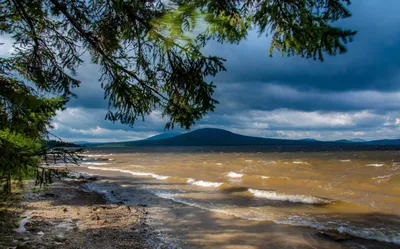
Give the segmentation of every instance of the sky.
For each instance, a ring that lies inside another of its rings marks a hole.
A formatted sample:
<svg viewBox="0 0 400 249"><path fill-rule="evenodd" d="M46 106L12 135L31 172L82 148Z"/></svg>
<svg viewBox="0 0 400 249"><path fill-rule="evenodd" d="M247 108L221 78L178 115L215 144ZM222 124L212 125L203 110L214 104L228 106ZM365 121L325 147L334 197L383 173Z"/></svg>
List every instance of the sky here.
<svg viewBox="0 0 400 249"><path fill-rule="evenodd" d="M282 57L277 53L271 58L268 53L270 40L253 32L238 45L211 43L205 47L204 53L225 57L227 71L219 74L213 80L217 87L214 97L220 102L213 113L209 113L205 118L192 127L192 130L207 127L221 128L241 134L254 136L289 139L313 138L321 140L329 140L359 138L369 140L387 138L400 138L400 39L399 16L400 0L354 0L350 7L353 17L340 23L344 27L354 29L358 31L353 43L349 44L347 54L333 57L326 57L324 62L309 60L298 57ZM77 78L82 81L80 88L74 91L79 97L70 101L64 111L59 112L53 120L53 133L67 141L86 141L93 142L138 140L163 132L167 119L161 117L160 112L155 111L142 122L137 122L133 128L128 126L104 120L107 106L103 91L98 81L100 74L97 66L86 62L78 71ZM3 50L8 48L2 45Z"/></svg>

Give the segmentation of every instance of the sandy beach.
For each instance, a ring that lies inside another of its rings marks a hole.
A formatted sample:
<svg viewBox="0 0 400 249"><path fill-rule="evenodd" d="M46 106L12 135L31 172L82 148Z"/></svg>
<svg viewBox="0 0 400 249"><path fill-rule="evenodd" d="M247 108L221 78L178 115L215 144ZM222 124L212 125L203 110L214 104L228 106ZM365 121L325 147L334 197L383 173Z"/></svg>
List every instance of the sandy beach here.
<svg viewBox="0 0 400 249"><path fill-rule="evenodd" d="M152 239L152 235L147 223L145 205L131 206L120 203L114 203L108 200L102 194L86 189L84 185L87 181L80 179L67 179L63 181L57 181L41 191L31 191L32 183L27 183L12 210L8 217L19 223L7 228L3 227L0 242L0 248L111 248L165 248L162 242Z"/></svg>

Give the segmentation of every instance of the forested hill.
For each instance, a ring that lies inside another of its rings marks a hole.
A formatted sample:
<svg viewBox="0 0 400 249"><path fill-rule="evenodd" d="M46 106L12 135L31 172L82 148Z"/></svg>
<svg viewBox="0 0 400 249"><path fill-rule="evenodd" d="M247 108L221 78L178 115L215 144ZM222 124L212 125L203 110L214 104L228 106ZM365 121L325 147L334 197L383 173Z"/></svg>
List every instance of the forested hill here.
<svg viewBox="0 0 400 249"><path fill-rule="evenodd" d="M225 130L219 129L207 128L197 130L178 136L166 139L155 140L151 141L138 141L130 143L131 145L172 146L231 146L254 145L277 145L300 144L308 144L321 143L316 141L303 141L293 140L273 139L257 137L253 137L236 134Z"/></svg>
<svg viewBox="0 0 400 249"><path fill-rule="evenodd" d="M319 150L319 148L328 149L341 150L342 148L346 150L351 149L363 150L378 149L400 149L400 140L381 140L358 143L347 140L331 141L328 142L311 139L301 140L294 140L276 139L256 137L246 136L233 133L222 129L209 128L205 128L183 134L165 138L163 135L158 135L145 140L122 142L87 144L87 146L94 147L127 147L150 146L270 146L278 148L280 147L315 148L315 150Z"/></svg>
<svg viewBox="0 0 400 249"><path fill-rule="evenodd" d="M274 139L257 137L253 137L236 134L222 129L204 128L173 137L169 138L150 140L144 140L127 142L111 143L97 144L96 146L171 146L235 146L258 145L308 145L327 144L327 142L314 141L294 140Z"/></svg>

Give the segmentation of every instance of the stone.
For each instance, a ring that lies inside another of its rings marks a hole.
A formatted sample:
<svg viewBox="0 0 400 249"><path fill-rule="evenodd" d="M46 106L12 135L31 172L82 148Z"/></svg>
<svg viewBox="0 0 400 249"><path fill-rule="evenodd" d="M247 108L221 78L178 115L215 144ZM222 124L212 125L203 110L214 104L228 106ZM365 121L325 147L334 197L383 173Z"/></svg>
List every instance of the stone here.
<svg viewBox="0 0 400 249"><path fill-rule="evenodd" d="M352 239L353 237L350 235L343 233L342 233L335 231L321 231L320 230L319 235L330 239L338 242Z"/></svg>
<svg viewBox="0 0 400 249"><path fill-rule="evenodd" d="M60 235L56 235L55 240L55 241L59 242L63 242L67 240L62 234L58 234Z"/></svg>

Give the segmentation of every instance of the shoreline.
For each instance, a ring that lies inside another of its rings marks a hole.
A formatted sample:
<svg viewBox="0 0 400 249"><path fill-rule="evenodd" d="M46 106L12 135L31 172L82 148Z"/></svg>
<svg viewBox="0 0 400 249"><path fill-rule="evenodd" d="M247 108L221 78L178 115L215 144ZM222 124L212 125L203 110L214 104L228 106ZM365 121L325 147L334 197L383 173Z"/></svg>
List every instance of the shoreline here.
<svg viewBox="0 0 400 249"><path fill-rule="evenodd" d="M21 219L27 216L26 233L13 233L12 237L14 241L9 243L7 248L61 248L117 248L227 248L281 248L295 246L299 248L322 248L310 243L310 237L317 237L324 242L324 248L364 248L358 245L368 245L368 248L396 248L395 244L360 239L352 236L331 231L322 232L308 227L297 227L265 221L246 220L227 214L210 211L176 202L172 200L162 198L145 190L141 186L147 182L148 178L128 176L120 172L106 172L79 166L69 168L71 177L51 184L48 188L38 193L28 191L23 194L24 199L20 200L25 212L20 214Z"/></svg>
<svg viewBox="0 0 400 249"><path fill-rule="evenodd" d="M88 189L84 186L90 181L83 179L73 179L67 178L67 180L58 180L41 191L31 191L32 181L24 185L25 189L21 194L21 198L12 204L19 208L19 212L14 214L14 218L19 217L18 225L10 221L10 227L6 229L3 239L0 239L0 248L84 248L93 249L102 248L106 249L119 248L170 248L153 235L147 219L146 205L127 205L121 202L116 203L109 200L104 195Z"/></svg>

